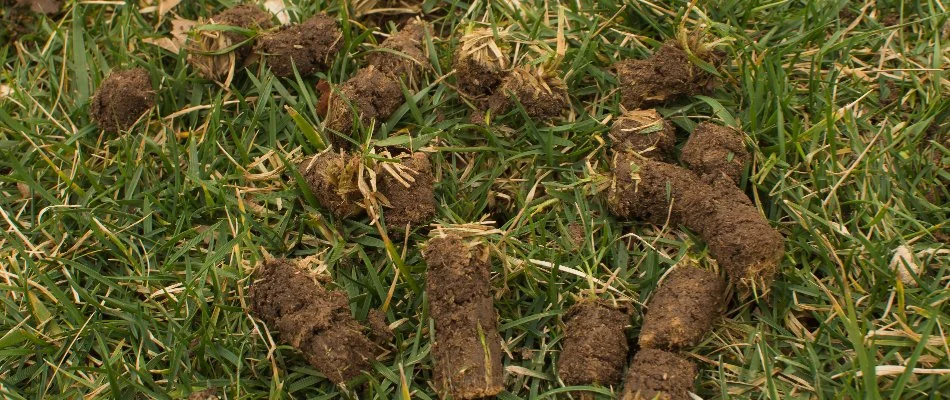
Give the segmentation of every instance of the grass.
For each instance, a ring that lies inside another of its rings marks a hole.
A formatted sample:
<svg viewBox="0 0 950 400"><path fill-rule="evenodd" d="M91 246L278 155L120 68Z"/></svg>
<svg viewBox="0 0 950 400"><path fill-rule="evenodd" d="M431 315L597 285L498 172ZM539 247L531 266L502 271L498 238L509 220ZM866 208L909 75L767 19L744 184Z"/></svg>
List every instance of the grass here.
<svg viewBox="0 0 950 400"><path fill-rule="evenodd" d="M690 7L687 1L519 1L446 1L433 14L437 37L430 42L435 66L418 95L371 135L431 152L436 167L440 225L496 221L483 237L492 244L495 296L505 350L506 388L500 399L568 397L555 372L563 326L558 318L580 295L646 302L663 273L675 264L716 268L699 238L674 226L662 227L611 218L597 189L608 167L603 138L620 105L610 66L616 60L645 56L683 27L724 39L723 85L708 97L688 98L658 109L679 128L680 144L698 122L709 119L742 127L755 160L741 186L787 239L780 275L767 298L733 299L724 322L688 355L701 369L694 392L703 398L793 399L940 399L950 392L950 253L948 243L950 140L948 136L948 5L942 1L715 0ZM292 163L322 147L310 129L317 128L315 79L279 79L260 67L240 71L229 89L199 79L183 58L141 41L168 34L170 15L143 14L132 3L71 1L60 16L36 18L19 40L0 43L0 84L12 89L0 102L0 392L6 398L179 398L212 387L221 398L432 398L429 319L423 288L425 266L415 245L426 237L419 231L389 254L377 228L364 220L335 220L293 182ZM267 256L315 257L349 295L354 314L362 320L370 309L383 307L396 332L392 351L349 388L333 387L290 347L269 342L266 327L245 312L245 294L255 265ZM484 127L467 123L472 109L452 88L451 53L464 26L483 23L511 30L520 63L555 63L569 85L573 111L553 124L527 120L517 110ZM87 116L91 94L111 69L134 66L146 67L157 87L156 108L128 134L105 134ZM345 51L321 77L338 84L353 74L380 38L353 20L345 24ZM889 265L895 250L906 245L924 266L913 285L900 284ZM337 2L290 1L295 20L323 10L345 21ZM185 18L205 17L233 3L183 2L173 10ZM629 338L636 338L644 309L637 304ZM568 44L562 58L554 56L559 30ZM582 225L584 238L578 247L569 238Z"/></svg>

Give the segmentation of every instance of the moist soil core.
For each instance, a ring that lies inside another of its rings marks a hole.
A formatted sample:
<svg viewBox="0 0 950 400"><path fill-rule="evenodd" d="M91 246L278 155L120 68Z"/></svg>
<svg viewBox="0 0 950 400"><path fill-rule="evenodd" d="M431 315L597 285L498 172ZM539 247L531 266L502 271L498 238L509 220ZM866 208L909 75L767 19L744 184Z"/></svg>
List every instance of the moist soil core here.
<svg viewBox="0 0 950 400"><path fill-rule="evenodd" d="M274 260L264 264L257 273L248 293L250 311L272 328L276 328L280 340L300 350L312 366L336 384L345 382L370 369L372 360L376 357L377 348L364 332L365 328L352 317L346 292L325 289L309 274L286 260Z"/></svg>
<svg viewBox="0 0 950 400"><path fill-rule="evenodd" d="M488 96L495 92L507 75L509 66L508 55L509 46L505 42L500 45L496 42L492 30L487 29L478 29L460 38L459 45L455 51L453 65L455 69L458 89L464 94L473 97L481 97Z"/></svg>
<svg viewBox="0 0 950 400"><path fill-rule="evenodd" d="M661 350L649 349L641 349L633 359L626 376L621 400L690 400L689 393L693 388L693 383L697 375L696 365L679 355Z"/></svg>
<svg viewBox="0 0 950 400"><path fill-rule="evenodd" d="M108 131L117 132L126 130L133 126L136 121L153 106L155 96L149 74L144 68L135 68L127 70L111 72L108 77L104 79L92 99L90 113L92 118L100 128Z"/></svg>
<svg viewBox="0 0 950 400"><path fill-rule="evenodd" d="M361 69L351 78L342 84L339 88L339 93L331 93L327 105L327 112L324 124L327 129L349 136L355 130L353 112L357 111L359 124L366 127L374 121L378 123L386 120L405 100L400 83L392 76L381 72L372 66ZM331 134L331 141L340 148L349 147L350 143L346 139Z"/></svg>
<svg viewBox="0 0 950 400"><path fill-rule="evenodd" d="M721 317L721 311L724 301L723 295L726 288L725 282L715 273L697 268L689 267L679 267L669 273L649 302L639 338L640 347L669 350L677 350L697 345L712 330L713 326Z"/></svg>
<svg viewBox="0 0 950 400"><path fill-rule="evenodd" d="M319 203L338 218L347 218L356 216L365 211L363 204L363 196L358 187L358 174L361 162L361 157L344 152L327 151L307 159L298 165L298 169L307 184Z"/></svg>
<svg viewBox="0 0 950 400"><path fill-rule="evenodd" d="M234 49L232 53L217 54L237 44L247 41L248 37L238 32L202 30L197 32L195 37L189 37L187 61L198 70L200 75L207 79L219 79L227 75L234 66L243 65L252 52L253 46L252 42L245 43ZM230 26L258 31L269 29L273 26L272 15L256 5L244 4L223 11L211 17L206 24Z"/></svg>
<svg viewBox="0 0 950 400"><path fill-rule="evenodd" d="M516 107L512 97L520 103L529 117L536 119L551 119L557 117L568 107L569 103L566 84L558 77L538 71L531 71L525 68L517 67L505 78L500 87L489 99L489 109L496 115L505 114Z"/></svg>
<svg viewBox="0 0 950 400"><path fill-rule="evenodd" d="M646 59L625 60L618 63L615 67L621 90L622 103L625 108L632 109L656 106L685 95L692 95L706 90L711 84L712 80L709 74L691 62L687 53L683 50L673 41L668 41L650 57Z"/></svg>
<svg viewBox="0 0 950 400"><path fill-rule="evenodd" d="M501 342L501 337L497 331L498 317L493 305L490 280L490 266L488 249L485 245L465 243L458 235L447 235L429 240L423 254L428 268L427 273L426 291L429 304L429 311L435 327L432 355L434 363L433 381L441 398L464 399L474 399L497 395L504 389Z"/></svg>
<svg viewBox="0 0 950 400"><path fill-rule="evenodd" d="M690 136L683 148L681 156L682 161L707 182L714 180L721 176L725 176L731 179L734 183L738 183L751 157L745 146L741 132L731 128L714 124L709 122L703 122L698 125Z"/></svg>
<svg viewBox="0 0 950 400"><path fill-rule="evenodd" d="M258 41L257 52L266 58L271 71L278 77L289 77L294 76L294 66L302 77L312 75L321 70L327 69L342 46L343 37L336 20L324 14L317 14L299 25L287 26L276 32L262 36Z"/></svg>
<svg viewBox="0 0 950 400"><path fill-rule="evenodd" d="M389 202L383 212L388 229L395 233L403 232L406 226L415 227L426 223L432 219L435 213L434 177L430 160L427 154L422 152L415 152L394 166L384 167L382 162L378 168L377 175L380 179L378 183L378 191ZM393 174L399 175L397 179Z"/></svg>
<svg viewBox="0 0 950 400"><path fill-rule="evenodd" d="M623 371L628 358L629 348L628 341L624 331L630 320L629 309L622 307L616 307L602 301L586 301L575 304L565 314L566 325L563 346L558 362L558 376L568 385L587 385L596 384L604 386L618 386L623 378Z"/></svg>
<svg viewBox="0 0 950 400"><path fill-rule="evenodd" d="M612 124L609 136L612 142L612 149L616 152L635 152L644 157L660 160L670 159L675 148L676 137L673 125L667 121L654 109L640 110L627 111Z"/></svg>
<svg viewBox="0 0 950 400"><path fill-rule="evenodd" d="M424 70L431 68L431 65L424 49L424 34L428 28L424 22L414 21L404 27L381 43L378 50L367 56L367 63L383 73L391 75L397 79L405 79L410 86L416 85L419 81Z"/></svg>

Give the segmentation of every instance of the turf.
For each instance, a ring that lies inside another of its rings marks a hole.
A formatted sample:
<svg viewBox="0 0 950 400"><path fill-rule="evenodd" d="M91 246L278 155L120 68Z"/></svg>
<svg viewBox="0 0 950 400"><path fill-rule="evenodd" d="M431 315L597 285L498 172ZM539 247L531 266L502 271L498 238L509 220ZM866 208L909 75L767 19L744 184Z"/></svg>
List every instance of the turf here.
<svg viewBox="0 0 950 400"><path fill-rule="evenodd" d="M677 227L618 220L608 215L602 194L608 162L605 143L610 121L619 115L619 91L609 66L616 60L644 56L679 32L705 29L720 42L727 59L721 89L658 109L678 127L680 145L698 122L711 120L743 128L755 161L740 183L768 219L785 235L787 252L770 295L732 301L725 321L688 355L701 369L695 391L701 398L798 399L940 399L950 392L950 253L948 242L950 139L948 135L948 5L943 1L745 0L687 1L444 1L427 0L438 36L429 40L434 70L396 115L363 138L430 151L436 167L439 225L479 223L493 251L493 275L506 370L506 390L499 398L566 398L571 390L557 381L555 369L564 328L559 318L579 295L646 303L661 276L675 263L716 268L701 240ZM433 399L430 323L423 288L425 265L415 244L426 239L422 232L392 243L367 219L335 220L295 180L294 162L321 149L315 78L277 79L265 69L241 70L227 89L200 79L184 58L142 41L168 35L170 14L141 13L135 3L70 1L59 16L37 16L13 42L7 5L0 20L0 165L0 392L6 398L181 398L212 387L220 398L373 399ZM244 310L250 275L261 259L274 256L313 257L349 295L357 319L380 307L395 330L393 351L350 387L335 387ZM512 32L520 62L553 66L566 77L572 104L570 115L551 124L529 121L517 110L482 127L468 123L473 108L452 88L451 52L465 27L483 23ZM105 134L91 123L88 110L93 91L112 68L145 67L158 85L156 108L128 134ZM298 21L322 9L344 22L344 52L321 77L337 84L353 74L380 37L345 17L338 2L294 1L291 15ZM923 267L913 286L900 283L889 264L900 247L909 248ZM182 2L173 11L189 19L210 15L234 3ZM643 308L637 304L629 337L638 335Z"/></svg>

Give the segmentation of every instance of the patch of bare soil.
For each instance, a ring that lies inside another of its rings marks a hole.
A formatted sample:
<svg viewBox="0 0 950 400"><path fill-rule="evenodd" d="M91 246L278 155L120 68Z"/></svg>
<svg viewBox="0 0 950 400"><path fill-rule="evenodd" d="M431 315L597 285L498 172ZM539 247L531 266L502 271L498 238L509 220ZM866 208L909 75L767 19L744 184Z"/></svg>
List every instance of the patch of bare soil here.
<svg viewBox="0 0 950 400"><path fill-rule="evenodd" d="M639 341L640 347L669 350L677 350L696 345L712 330L713 326L721 317L721 309L726 301L723 297L726 287L725 282L715 273L697 268L689 267L679 267L669 273L648 304L648 308L642 325Z"/></svg>
<svg viewBox="0 0 950 400"><path fill-rule="evenodd" d="M220 79L226 76L235 66L243 65L251 54L254 44L252 38L236 31L224 31L216 30L197 30L193 36L189 37L187 46L188 50L187 61L198 70L200 75L207 79ZM273 15L254 4L244 4L222 11L201 24L228 26L257 31L267 30L273 27Z"/></svg>
<svg viewBox="0 0 950 400"><path fill-rule="evenodd" d="M343 37L336 20L324 14L318 14L300 24L285 27L278 31L263 36L258 40L257 51L266 59L270 70L278 77L289 77L294 76L294 66L302 77L312 75L321 70L327 69L342 46Z"/></svg>
<svg viewBox="0 0 950 400"><path fill-rule="evenodd" d="M149 74L144 68L133 68L135 69L113 71L102 82L92 99L90 110L91 117L101 129L112 132L124 131L132 127L137 120L153 106L155 94Z"/></svg>
<svg viewBox="0 0 950 400"><path fill-rule="evenodd" d="M565 315L566 326L562 349L558 362L558 375L566 385L587 385L596 384L604 386L618 386L623 378L623 371L628 358L629 346L624 330L630 321L630 310L625 307L617 307L602 301L585 301L576 304L569 309Z"/></svg>
<svg viewBox="0 0 950 400"><path fill-rule="evenodd" d="M708 122L703 122L698 125L687 141L682 150L681 159L707 183L723 176L730 178L733 183L738 183L751 157L745 146L742 133L734 129Z"/></svg>
<svg viewBox="0 0 950 400"><path fill-rule="evenodd" d="M372 360L376 357L377 348L364 332L365 328L352 317L347 296L343 291L327 290L305 271L285 260L275 260L265 263L256 274L248 294L250 311L272 328L276 328L280 340L300 350L313 367L335 383L343 383L370 369Z"/></svg>
<svg viewBox="0 0 950 400"><path fill-rule="evenodd" d="M489 109L496 115L504 114L515 108L516 104L513 99L520 103L529 117L543 120L552 119L561 115L568 106L569 102L566 85L563 80L556 76L541 70L533 70L521 67L516 67L507 75L498 89L489 99Z"/></svg>
<svg viewBox="0 0 950 400"><path fill-rule="evenodd" d="M676 140L674 127L671 123L663 119L657 111L653 109L646 110L635 110L626 112L613 123L609 134L612 144L612 149L616 152L635 152L644 157L660 160L667 160L671 158L675 147Z"/></svg>
<svg viewBox="0 0 950 400"><path fill-rule="evenodd" d="M299 171L319 203L338 218L347 218L356 216L365 211L363 203L363 196L358 187L358 175L362 160L358 156L343 152L327 151L307 159L298 165Z"/></svg>
<svg viewBox="0 0 950 400"><path fill-rule="evenodd" d="M440 397L456 399L474 399L497 395L504 389L503 370L501 359L501 338L497 331L498 317L493 305L490 280L490 266L488 249L485 245L468 243L455 234L430 239L423 253L428 269L426 287L429 309L435 328L432 355L434 363L433 380Z"/></svg>
<svg viewBox="0 0 950 400"><path fill-rule="evenodd" d="M427 154L422 152L416 152L406 157L399 163L379 163L377 169L378 185L377 190L385 199L387 203L384 208L383 213L387 225L392 232L402 232L407 224L412 228L424 224L431 220L435 214L434 177L430 160Z"/></svg>
<svg viewBox="0 0 950 400"><path fill-rule="evenodd" d="M623 400L691 400L688 393L693 387L693 382L697 375L696 366L691 362L676 354L660 350L644 349L637 353L628 369L621 398Z"/></svg>

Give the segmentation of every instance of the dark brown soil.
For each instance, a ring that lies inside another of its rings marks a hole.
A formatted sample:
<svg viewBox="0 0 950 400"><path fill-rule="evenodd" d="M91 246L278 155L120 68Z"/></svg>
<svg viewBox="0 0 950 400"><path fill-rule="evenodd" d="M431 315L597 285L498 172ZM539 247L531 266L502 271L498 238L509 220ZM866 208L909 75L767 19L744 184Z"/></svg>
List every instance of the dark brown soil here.
<svg viewBox="0 0 950 400"><path fill-rule="evenodd" d="M362 160L357 156L344 152L327 151L306 160L298 166L298 170L305 179L308 186L320 204L326 208L338 218L354 217L365 211L363 204L363 197L358 187L358 173Z"/></svg>
<svg viewBox="0 0 950 400"><path fill-rule="evenodd" d="M280 340L300 350L313 367L335 383L346 382L371 367L371 361L375 359L377 348L364 333L365 328L352 317L346 292L327 290L315 281L313 277L286 260L274 260L264 264L256 274L248 294L250 311L272 329L276 328Z"/></svg>
<svg viewBox="0 0 950 400"><path fill-rule="evenodd" d="M751 158L750 154L747 150L744 142L742 133L732 128L722 126L707 122L703 122L698 125L687 141L682 150L681 158L690 168L706 181L710 182L720 176L727 176L735 183L739 182L745 169Z"/></svg>
<svg viewBox="0 0 950 400"><path fill-rule="evenodd" d="M424 251L424 257L428 267L426 289L430 312L435 328L432 355L434 363L433 379L440 398L473 399L497 395L504 389L503 370L501 359L501 338L497 331L498 317L493 305L490 280L490 266L488 248L482 244L474 245L466 243L458 236L451 235L430 239Z"/></svg>
<svg viewBox="0 0 950 400"><path fill-rule="evenodd" d="M646 110L635 110L626 112L613 123L609 135L612 142L612 149L617 152L635 152L644 157L660 160L665 160L671 158L676 143L675 129L671 123L663 119L661 115L653 109Z"/></svg>
<svg viewBox="0 0 950 400"><path fill-rule="evenodd" d="M531 118L544 120L558 117L569 105L566 83L558 77L517 67L506 77L497 91L489 98L489 109L496 115L504 114L515 108L516 104L511 98L515 98L520 103Z"/></svg>
<svg viewBox="0 0 950 400"><path fill-rule="evenodd" d="M307 76L312 75L321 70L327 69L342 46L343 37L336 20L324 14L317 14L301 24L286 27L274 33L262 36L258 41L257 52L262 54L267 60L268 65L275 76L286 77L294 76L294 65L301 76Z"/></svg>
<svg viewBox="0 0 950 400"><path fill-rule="evenodd" d="M135 68L130 70L114 71L103 81L92 99L90 110L91 117L101 129L112 132L124 131L132 127L137 120L153 106L155 94L149 74L144 68Z"/></svg>
<svg viewBox="0 0 950 400"><path fill-rule="evenodd" d="M507 75L510 67L507 58L508 45L504 43L499 43L495 41L490 30L486 29L481 29L462 37L454 55L453 67L455 68L458 89L464 94L473 97L481 97L488 96L495 92Z"/></svg>
<svg viewBox="0 0 950 400"><path fill-rule="evenodd" d="M666 223L668 216L671 225L683 225L696 232L706 240L711 254L728 273L731 279L745 287L754 286L760 292L768 289L777 271L778 264L784 253L784 243L782 235L770 226L768 222L738 189L722 190L705 183L694 173L682 167L621 153L615 155L612 185L608 193L608 207L613 214L622 218L637 218L659 225Z"/></svg>
<svg viewBox="0 0 950 400"><path fill-rule="evenodd" d="M403 232L406 225L414 227L424 224L431 220L435 214L434 178L431 164L428 155L422 152L417 152L408 157L403 159L399 166L392 169L403 172L402 179L410 185L407 187L388 172L380 165L377 172L378 182L378 191L389 203L383 211L387 227L394 232Z"/></svg>
<svg viewBox="0 0 950 400"><path fill-rule="evenodd" d="M633 359L626 376L621 400L690 400L688 392L692 390L694 381L697 375L696 366L691 362L676 354L664 351L651 349L642 349Z"/></svg>
<svg viewBox="0 0 950 400"><path fill-rule="evenodd" d="M643 60L626 60L616 64L616 70L621 89L622 103L627 109L635 109L659 105L684 95L692 95L707 89L712 81L709 74L693 64L689 59L687 53L671 40L665 44L651 57Z"/></svg>
<svg viewBox="0 0 950 400"><path fill-rule="evenodd" d="M386 120L405 100L400 83L392 76L379 71L372 66L358 70L355 75L340 86L338 93L329 94L328 107L325 122L325 127L335 132L348 135L354 131L353 109L357 110L359 117L359 123L363 126L369 126L374 120L378 123ZM331 140L339 147L349 147L349 142L342 138L332 135Z"/></svg>
<svg viewBox="0 0 950 400"><path fill-rule="evenodd" d="M219 79L226 75L234 65L243 65L247 57L251 55L253 47L253 42L245 43L233 51L233 61L230 54L218 54L228 48L248 40L248 37L238 32L210 30L198 32L195 37L189 38L188 49L188 61L196 68L203 77L210 79ZM255 5L249 4L244 4L223 11L213 16L205 23L209 24L230 26L259 31L273 28L272 14Z"/></svg>
<svg viewBox="0 0 950 400"><path fill-rule="evenodd" d="M566 325L562 351L558 361L558 375L566 385L583 385L598 384L604 386L612 386L619 385L623 377L623 371L628 358L629 346L624 330L629 323L630 317L628 309L615 307L603 301L586 301L573 305L565 315Z"/></svg>
<svg viewBox="0 0 950 400"><path fill-rule="evenodd" d="M16 5L19 7L29 7L30 11L42 14L56 14L61 10L62 2L61 0L16 0Z"/></svg>
<svg viewBox="0 0 950 400"><path fill-rule="evenodd" d="M423 72L431 67L423 43L425 31L428 28L424 22L416 21L407 25L400 31L382 42L379 49L367 57L367 63L383 73L392 75L398 79L403 79L411 86L417 84Z"/></svg>
<svg viewBox="0 0 950 400"><path fill-rule="evenodd" d="M669 350L677 350L697 345L711 330L713 326L721 317L721 309L724 302L725 283L716 273L692 267L679 267L670 272L647 305L648 309L644 318L639 339L640 347Z"/></svg>
<svg viewBox="0 0 950 400"><path fill-rule="evenodd" d="M394 335L392 331L389 327L386 321L386 317L384 313L376 309L371 309L369 312L366 320L366 324L370 331L369 334L370 338L379 346L384 346L392 342Z"/></svg>

